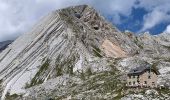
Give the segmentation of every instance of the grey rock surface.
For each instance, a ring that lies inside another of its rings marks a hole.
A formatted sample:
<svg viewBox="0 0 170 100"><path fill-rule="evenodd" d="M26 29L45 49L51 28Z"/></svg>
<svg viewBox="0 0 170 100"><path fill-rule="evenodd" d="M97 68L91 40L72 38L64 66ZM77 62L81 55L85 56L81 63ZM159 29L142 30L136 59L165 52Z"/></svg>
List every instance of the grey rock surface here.
<svg viewBox="0 0 170 100"><path fill-rule="evenodd" d="M50 13L39 21L30 32L24 34L17 39L3 51L0 54L0 92L1 100L49 100L47 99L66 100L74 99L97 100L103 99L110 100L133 100L133 98L137 98L145 100L149 100L156 97L159 100L160 98L165 99L169 95L168 90L152 90L159 92L152 98L149 94L141 92L142 93L133 93L128 90L125 85L126 81L126 73L132 68L140 65L144 61L158 68L161 74L158 83L169 87L170 66L170 35L165 33L155 36L145 33L139 36L137 36L130 32L121 32L114 26L103 18L96 10L89 6L85 5L81 5L79 6L71 7L54 11Z"/></svg>

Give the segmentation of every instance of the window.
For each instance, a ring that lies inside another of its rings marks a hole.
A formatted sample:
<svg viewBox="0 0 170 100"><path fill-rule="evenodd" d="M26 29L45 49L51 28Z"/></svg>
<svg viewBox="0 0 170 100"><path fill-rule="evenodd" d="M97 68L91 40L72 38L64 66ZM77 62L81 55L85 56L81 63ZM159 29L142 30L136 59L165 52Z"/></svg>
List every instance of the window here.
<svg viewBox="0 0 170 100"><path fill-rule="evenodd" d="M135 78L135 76L132 77Z"/></svg>
<svg viewBox="0 0 170 100"><path fill-rule="evenodd" d="M129 79L131 79L131 76L129 76Z"/></svg>
<svg viewBox="0 0 170 100"><path fill-rule="evenodd" d="M147 81L144 81L144 84L147 84Z"/></svg>
<svg viewBox="0 0 170 100"><path fill-rule="evenodd" d="M131 82L129 82L129 85L131 85Z"/></svg>
<svg viewBox="0 0 170 100"><path fill-rule="evenodd" d="M135 85L135 81L134 80L133 85Z"/></svg>

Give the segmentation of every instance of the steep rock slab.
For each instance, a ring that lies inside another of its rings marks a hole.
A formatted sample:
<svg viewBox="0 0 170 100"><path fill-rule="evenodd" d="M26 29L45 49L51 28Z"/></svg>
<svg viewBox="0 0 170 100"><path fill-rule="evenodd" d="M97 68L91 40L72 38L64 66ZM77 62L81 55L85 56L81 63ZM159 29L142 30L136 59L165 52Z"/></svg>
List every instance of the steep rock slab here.
<svg viewBox="0 0 170 100"><path fill-rule="evenodd" d="M54 11L42 19L40 21L31 31L18 38L16 41L0 54L0 80L2 80L2 87L3 89L2 100L4 100L5 96L8 92L12 94L17 93L25 93L25 88L29 88L33 86L41 84L51 79L67 74L71 75L83 73L87 71L90 67L92 73L94 73L111 70L110 66L105 58L107 54L102 48L102 44L105 40L109 40L116 45L114 47L113 43L111 48L113 53L110 57L122 57L126 55L134 52L137 47L130 39L129 37L119 31L109 23L104 20L94 9L85 5L81 5L83 6L78 6Z"/></svg>

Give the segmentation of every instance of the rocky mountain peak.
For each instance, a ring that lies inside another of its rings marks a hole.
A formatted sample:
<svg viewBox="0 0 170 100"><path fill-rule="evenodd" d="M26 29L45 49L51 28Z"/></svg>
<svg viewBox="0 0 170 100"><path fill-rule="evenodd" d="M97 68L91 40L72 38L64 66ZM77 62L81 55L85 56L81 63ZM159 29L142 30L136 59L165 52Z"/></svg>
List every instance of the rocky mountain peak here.
<svg viewBox="0 0 170 100"><path fill-rule="evenodd" d="M53 78L60 77L67 75L80 75L89 71L92 73L98 73L111 70L111 67L107 63L106 57L110 57L114 58L125 57L129 54L132 49L127 49L130 45L133 49L135 47L129 43L132 43L128 37L119 31L109 23L100 15L92 8L86 5L71 7L54 11L39 21L33 29L29 32L23 35L17 39L6 49L0 54L0 78L2 86L2 100L4 100L8 93L13 94L19 94L26 93L27 88L30 88L37 85L42 84Z"/></svg>
<svg viewBox="0 0 170 100"><path fill-rule="evenodd" d="M126 95L125 77L127 71L131 68L140 65L142 61L152 64L162 70L165 65L168 71L161 71L169 75L170 70L168 69L169 63L169 45L164 45L169 43L166 39L160 36L145 35L141 36L137 36L130 32L120 32L117 28L107 21L92 7L85 5L81 5L53 11L43 18L34 26L32 30L18 38L2 52L0 54L0 92L1 100L9 99L16 100L24 99L29 100L36 99L41 100L45 98L50 99L50 98L61 99L82 99L84 98L88 100L92 98L106 99L110 98L117 99ZM167 82L166 78L159 78Z"/></svg>

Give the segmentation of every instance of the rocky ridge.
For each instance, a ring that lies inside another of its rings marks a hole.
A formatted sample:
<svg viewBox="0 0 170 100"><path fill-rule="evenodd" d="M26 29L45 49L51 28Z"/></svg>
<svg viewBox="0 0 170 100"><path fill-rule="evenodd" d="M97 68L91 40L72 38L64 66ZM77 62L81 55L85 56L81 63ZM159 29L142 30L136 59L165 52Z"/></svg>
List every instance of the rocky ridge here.
<svg viewBox="0 0 170 100"><path fill-rule="evenodd" d="M114 26L113 26L102 17L96 10L89 6L85 5L81 5L79 6L71 7L54 11L40 20L31 31L23 35L16 40L6 49L0 54L0 82L1 100L16 100L32 100L36 99L40 100L53 99L67 99L73 99L99 100L97 99L117 100L121 99L123 100L136 98L149 99L149 98L168 99L168 90L152 90L155 91L159 91L159 93L154 92L150 94L147 92L134 93L126 91L125 82L125 75L129 69L138 65L143 61L145 61L157 67L161 73L159 80L159 84L162 84L168 87L170 86L169 81L170 64L169 55L170 51L169 46L170 48L169 34L165 33L155 36L145 33L139 36L135 36L132 32L121 32ZM149 96L154 94L154 97Z"/></svg>

